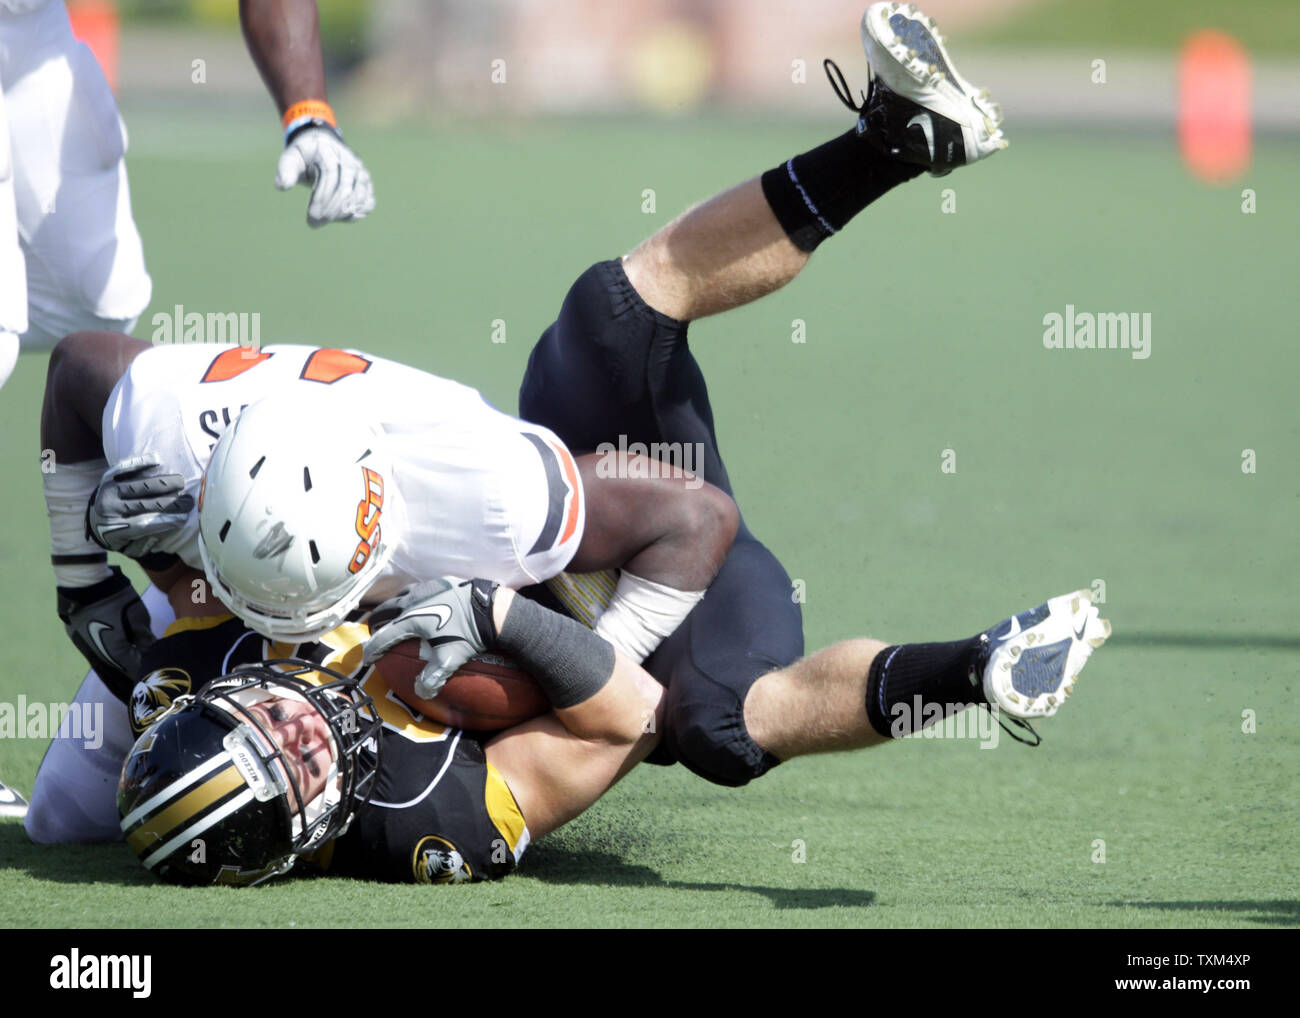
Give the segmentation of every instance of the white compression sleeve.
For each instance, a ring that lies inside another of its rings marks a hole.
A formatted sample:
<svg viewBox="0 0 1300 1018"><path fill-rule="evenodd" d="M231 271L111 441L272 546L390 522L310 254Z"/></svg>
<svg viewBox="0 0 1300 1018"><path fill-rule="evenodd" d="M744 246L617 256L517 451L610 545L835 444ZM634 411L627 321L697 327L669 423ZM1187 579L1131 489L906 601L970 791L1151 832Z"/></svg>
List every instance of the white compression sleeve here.
<svg viewBox="0 0 1300 1018"><path fill-rule="evenodd" d="M643 661L668 636L677 628L704 595L705 591L681 591L634 575L624 570L621 574L613 597L596 624L595 631L637 662Z"/></svg>
<svg viewBox="0 0 1300 1018"><path fill-rule="evenodd" d="M51 544L56 584L65 587L81 587L90 586L108 577L110 573L105 550L85 535L85 521L88 502L107 466L106 460L100 459L72 464L51 461L49 471L43 473L44 493L51 534Z"/></svg>

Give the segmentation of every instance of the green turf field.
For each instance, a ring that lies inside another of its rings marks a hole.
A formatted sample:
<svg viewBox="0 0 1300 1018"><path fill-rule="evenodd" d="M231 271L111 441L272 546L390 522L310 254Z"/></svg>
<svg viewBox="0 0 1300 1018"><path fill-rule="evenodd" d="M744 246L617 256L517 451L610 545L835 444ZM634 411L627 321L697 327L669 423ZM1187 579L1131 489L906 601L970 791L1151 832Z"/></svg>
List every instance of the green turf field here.
<svg viewBox="0 0 1300 1018"><path fill-rule="evenodd" d="M1067 39L1072 46L1100 47L1099 52L1139 49L1172 52L1194 31L1213 26L1230 33L1253 55L1294 55L1300 48L1300 11L1294 5L1271 0L1236 0L1229 6L1210 0L1083 0L1039 0L1031 5L1009 5L1002 15L972 29L970 38L983 42L1052 49Z"/></svg>
<svg viewBox="0 0 1300 1018"><path fill-rule="evenodd" d="M530 850L520 874L498 884L435 889L302 879L242 892L156 887L123 847L35 849L16 823L0 821L0 926L484 925L747 926L1295 926L1300 920L1296 867L1298 630L1295 621L1300 442L1295 405L1295 238L1300 145L1263 140L1245 181L1220 190L1196 184L1181 169L1171 137L1024 134L1005 155L942 180L923 177L882 201L818 253L804 276L772 299L696 327L694 345L710 381L723 449L747 520L805 585L808 647L859 634L898 641L961 638L1050 595L1103 580L1114 632L1039 748L919 739L865 753L797 760L741 791L716 788L679 769L641 768L586 816ZM134 117L133 193L160 309L261 312L261 339L358 346L472 383L509 410L532 338L550 321L570 281L593 260L623 253L686 204L814 145L842 123L753 127L724 121L624 125L585 121L350 135L375 175L380 208L368 223L313 232L300 225L305 201L271 189L275 153L252 148L255 130L214 133ZM8 636L0 699L71 700L84 668L55 618L37 454L44 357L25 357L0 398L0 458L13 510L0 542ZM1151 355L1043 348L1044 315L1078 311L1151 313ZM36 740L0 739L0 776L28 791L44 747ZM1242 214L1241 187L1256 190L1258 213ZM955 190L956 214L941 213L942 188ZM490 342L494 319L506 322L507 343ZM643 189L654 188L657 213L643 214ZM955 453L956 473L940 472L944 449ZM793 320L805 322L806 343L791 342ZM1243 473L1243 450L1254 450L1256 473Z"/></svg>

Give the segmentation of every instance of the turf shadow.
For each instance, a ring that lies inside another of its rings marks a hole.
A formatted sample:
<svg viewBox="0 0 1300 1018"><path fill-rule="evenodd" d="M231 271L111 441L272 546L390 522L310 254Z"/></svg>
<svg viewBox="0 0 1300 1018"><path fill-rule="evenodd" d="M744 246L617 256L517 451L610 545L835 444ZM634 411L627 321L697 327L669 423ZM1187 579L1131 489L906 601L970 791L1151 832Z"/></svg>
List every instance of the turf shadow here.
<svg viewBox="0 0 1300 1018"><path fill-rule="evenodd" d="M156 879L143 868L124 844L60 845L38 845L29 841L21 824L17 822L0 823L0 870L21 870L34 879L81 884L95 882L132 886L157 884Z"/></svg>
<svg viewBox="0 0 1300 1018"><path fill-rule="evenodd" d="M544 884L573 884L703 891L748 892L765 896L777 910L796 909L805 910L838 907L869 907L875 903L875 892L858 889L832 888L786 888L710 881L700 882L665 879L649 866L627 863L617 855L603 852L575 851L556 846L537 845L530 850L521 872Z"/></svg>
<svg viewBox="0 0 1300 1018"><path fill-rule="evenodd" d="M538 845L529 852L522 872L545 884L566 885L650 887L696 891L748 892L765 896L777 910L805 910L835 907L867 907L875 903L873 891L836 888L783 888L734 883L667 880L649 866L625 863L619 856L605 852L578 851ZM73 845L37 845L29 841L20 823L0 823L0 870L20 870L33 879L82 885L96 883L148 887L158 887L158 880L142 868L123 844ZM317 874L296 872L276 883L321 880Z"/></svg>
<svg viewBox="0 0 1300 1018"><path fill-rule="evenodd" d="M1272 899L1267 900L1215 901L1116 901L1107 903L1112 906L1130 908L1146 908L1176 911L1188 911L1256 913L1247 917L1250 921L1265 925L1290 926L1300 926L1300 900L1290 899Z"/></svg>

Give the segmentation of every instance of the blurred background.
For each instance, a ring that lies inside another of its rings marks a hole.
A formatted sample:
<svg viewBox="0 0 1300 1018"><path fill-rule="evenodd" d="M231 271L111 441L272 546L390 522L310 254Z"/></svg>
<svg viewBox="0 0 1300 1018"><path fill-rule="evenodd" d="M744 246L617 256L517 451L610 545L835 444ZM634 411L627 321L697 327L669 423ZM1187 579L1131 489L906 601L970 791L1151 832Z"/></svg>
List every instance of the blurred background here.
<svg viewBox="0 0 1300 1018"><path fill-rule="evenodd" d="M800 762L733 796L675 771L642 768L574 830L572 880L589 879L587 854L605 830L625 831L666 888L631 912L598 897L600 924L624 910L649 924L734 922L785 925L819 918L720 883L820 882L848 925L1294 925L1300 660L1295 610L1300 560L1296 241L1300 212L1300 4L1289 0L928 0L962 75L1002 102L1011 148L982 164L900 186L819 250L801 279L760 302L691 326L691 345L708 379L721 447L746 521L803 585L807 646L870 633L893 642L959 638L1054 593L1092 585L1115 629L1042 754L982 753L969 742L899 746L864 768L851 754ZM69 6L115 84L129 134L132 202L155 289L136 336L173 311L257 313L262 341L357 347L468 383L511 412L530 347L587 265L627 251L686 207L850 129L854 120L827 87L820 60L834 57L856 93L868 83L857 32L863 0L319 0L332 105L373 177L378 207L363 223L306 228L306 189L274 190L281 124L242 44L234 0L78 0ZM0 399L0 476L13 478L10 523L0 534L0 576L37 578L10 591L11 660L0 672L0 697L71 698L85 667L55 618L36 454L46 355L24 355ZM1149 359L1124 351L1046 349L1043 325L1069 310L1150 315ZM14 909L61 901L71 883L93 888L95 918L134 916L132 891L75 876L59 888L7 882L0 866L0 897ZM0 738L0 778L30 790L44 741ZM502 893L532 916L534 884L439 906L457 922L487 922ZM42 875L46 859L0 825L0 848ZM815 876L788 875L791 837L817 847ZM668 795L673 815L622 813L618 803ZM845 887L879 889L878 906L842 908ZM1091 866L1085 847L1103 835L1115 848L1108 866ZM745 832L740 841L716 836L723 817ZM170 922L204 921L179 900ZM275 915L304 918L302 895Z"/></svg>
<svg viewBox="0 0 1300 1018"><path fill-rule="evenodd" d="M855 26L864 5L858 0L418 0L319 0L332 92L354 115L378 122L423 121L446 116L647 111L674 116L709 110L796 114L825 110L822 57L834 57L862 85ZM923 7L959 45L962 68L975 67L1018 126L1045 123L1172 123L1177 97L1176 61L1181 48L1196 29L1219 28L1233 35L1252 59L1255 126L1266 131L1300 126L1300 5L1284 0L977 0L932 0ZM222 104L258 92L256 75L240 44L234 0L75 0L68 7L124 94L141 101ZM190 62L205 60L206 87L196 96Z"/></svg>
<svg viewBox="0 0 1300 1018"><path fill-rule="evenodd" d="M1190 628L1293 634L1300 427L1294 409L1295 236L1300 216L1300 3L1280 0L927 0L962 74L1002 102L1010 150L943 179L922 177L886 197L819 252L804 278L761 302L692 326L693 346L709 378L722 442L746 517L809 586L808 644L865 631L914 632L918 618L952 609L954 633L989 623L959 592L980 587L1000 606L1101 578L1123 591L1116 641ZM511 412L528 352L575 277L592 261L625 252L684 208L851 128L854 120L827 86L820 60L834 57L856 93L868 84L858 32L863 0L319 0L330 93L345 135L373 173L378 207L366 222L307 230L305 188L283 195L271 186L281 142L279 119L242 44L235 0L74 0L68 7L115 82L129 136L132 197L155 293L135 335L175 308L259 313L262 340L359 347L468 383ZM1043 349L1044 317L1078 310L1151 314L1152 355ZM24 357L0 407L20 423L0 447L0 468L29 469L44 358ZM0 541L0 562L46 570L39 546ZM889 577L889 590L860 615L862 577ZM1058 461L1065 405L1087 426ZM1216 589L1221 595L1175 608L1169 590ZM1035 552L1010 566L1001 549L1033 534ZM941 474L937 457L949 447L962 456L957 475ZM1034 491L1023 491L1023 458L1040 463ZM38 531L44 527L38 489L25 494Z"/></svg>

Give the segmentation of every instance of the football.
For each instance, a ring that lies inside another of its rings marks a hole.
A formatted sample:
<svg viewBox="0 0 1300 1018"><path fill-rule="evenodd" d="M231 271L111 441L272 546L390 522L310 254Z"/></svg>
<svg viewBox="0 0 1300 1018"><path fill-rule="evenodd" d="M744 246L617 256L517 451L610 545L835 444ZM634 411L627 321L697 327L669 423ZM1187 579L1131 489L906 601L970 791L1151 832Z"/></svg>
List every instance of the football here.
<svg viewBox="0 0 1300 1018"><path fill-rule="evenodd" d="M420 641L411 639L398 644L376 662L377 669L395 695L415 710L442 723L474 731L494 731L506 728L540 715L549 710L549 703L535 680L509 657L494 652L476 656L449 678L441 691L432 699L420 698L414 691L415 680L426 663L419 655Z"/></svg>

